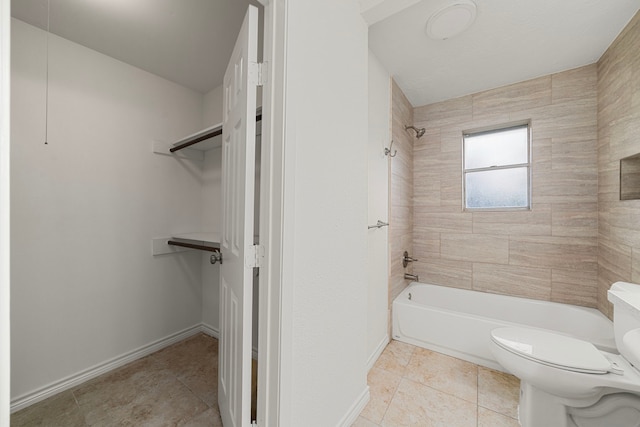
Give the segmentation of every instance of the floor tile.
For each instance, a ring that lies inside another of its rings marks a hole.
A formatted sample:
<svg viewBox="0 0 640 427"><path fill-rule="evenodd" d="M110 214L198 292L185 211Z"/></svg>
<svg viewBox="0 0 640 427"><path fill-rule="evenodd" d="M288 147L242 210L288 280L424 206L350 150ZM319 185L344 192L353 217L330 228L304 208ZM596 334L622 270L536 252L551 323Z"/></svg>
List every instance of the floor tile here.
<svg viewBox="0 0 640 427"><path fill-rule="evenodd" d="M350 426L353 427L379 427L379 424L377 424L361 416Z"/></svg>
<svg viewBox="0 0 640 427"><path fill-rule="evenodd" d="M446 355L421 348L416 348L406 369L405 378L418 382L443 392L448 393L473 403L477 404L477 394L478 370L477 365L469 362Z"/></svg>
<svg viewBox="0 0 640 427"><path fill-rule="evenodd" d="M163 371L149 376L138 376L136 381L124 380L102 385L92 390L81 390L77 392L77 397L80 408L84 411L87 425L94 426L127 425L143 425L172 426L179 422L188 420L210 408L203 401L196 396L174 376Z"/></svg>
<svg viewBox="0 0 640 427"><path fill-rule="evenodd" d="M66 391L15 413L11 415L10 420L11 427L34 427L38 426L59 427L66 427L85 426L84 418L77 404L71 391Z"/></svg>
<svg viewBox="0 0 640 427"><path fill-rule="evenodd" d="M412 426L427 427L431 426L446 427L518 427L517 412L519 393L519 381L516 377L442 354L396 341L391 341L367 376L372 398L353 426L358 427L384 426L389 427Z"/></svg>
<svg viewBox="0 0 640 427"><path fill-rule="evenodd" d="M392 340L387 346L376 362L374 366L380 368L398 375L403 375L414 351L417 347L404 343L398 341Z"/></svg>
<svg viewBox="0 0 640 427"><path fill-rule="evenodd" d="M517 407L519 400L519 392L520 382L518 378L512 375L482 367L478 367L478 405L512 418L517 418Z"/></svg>
<svg viewBox="0 0 640 427"><path fill-rule="evenodd" d="M402 377L385 370L373 367L368 375L368 383L370 387L370 400L360 415L376 423L380 423L402 378Z"/></svg>
<svg viewBox="0 0 640 427"><path fill-rule="evenodd" d="M182 422L178 423L177 427L222 427L222 421L219 413L217 409L213 408L209 408L209 409L195 417L189 420Z"/></svg>
<svg viewBox="0 0 640 427"><path fill-rule="evenodd" d="M520 427L519 422L515 419L498 413L482 407L478 407L478 427Z"/></svg>
<svg viewBox="0 0 640 427"><path fill-rule="evenodd" d="M215 406L217 402L217 373L218 367L217 340L206 336L203 336L193 340L194 342L179 349L184 354L175 355L168 364L171 370L181 382L210 407Z"/></svg>
<svg viewBox="0 0 640 427"><path fill-rule="evenodd" d="M11 416L11 426L62 426L66 427L101 426L145 426L220 427L222 423L217 407L217 340L202 334L190 338L18 412ZM387 347L368 375L371 399L353 426L358 427L400 426L493 427L516 427L519 380L513 376L393 340Z"/></svg>
<svg viewBox="0 0 640 427"><path fill-rule="evenodd" d="M175 378L169 371L161 367L151 359L144 358L89 381L73 389L73 393L81 408L95 407L106 404L116 405L125 404L138 396L151 393L159 387L163 387L165 383Z"/></svg>
<svg viewBox="0 0 640 427"><path fill-rule="evenodd" d="M190 363L201 356L215 354L217 355L217 339L201 333L195 335L157 352L149 357L172 366L173 368L178 369L182 363L186 362Z"/></svg>
<svg viewBox="0 0 640 427"><path fill-rule="evenodd" d="M437 426L476 427L477 405L443 392L410 380L403 378L380 425L390 427L410 426L433 427Z"/></svg>
<svg viewBox="0 0 640 427"><path fill-rule="evenodd" d="M207 426L218 427L222 425L217 406L217 384L218 340L203 334L197 334L185 340L94 379L12 415L11 426L62 426L66 427L85 426L187 426L192 427Z"/></svg>

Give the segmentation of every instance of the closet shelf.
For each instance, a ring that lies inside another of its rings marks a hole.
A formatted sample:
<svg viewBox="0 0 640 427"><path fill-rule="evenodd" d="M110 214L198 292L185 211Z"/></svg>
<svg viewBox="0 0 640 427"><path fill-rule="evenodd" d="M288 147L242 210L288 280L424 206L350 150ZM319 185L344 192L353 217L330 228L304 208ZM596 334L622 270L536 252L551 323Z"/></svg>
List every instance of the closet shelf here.
<svg viewBox="0 0 640 427"><path fill-rule="evenodd" d="M207 251L218 251L220 247L221 237L221 233L211 232L195 232L193 233L188 233L174 234L170 237L161 237L152 239L151 246L153 256L182 252L189 249L197 249Z"/></svg>
<svg viewBox="0 0 640 427"><path fill-rule="evenodd" d="M213 245L220 245L221 237L221 233L211 232L193 232L195 233L190 233L174 234L171 238L185 240L196 242L200 242L204 244Z"/></svg>
<svg viewBox="0 0 640 427"><path fill-rule="evenodd" d="M153 152L159 154L171 155L194 160L204 160L204 152L212 149L221 147L222 143L222 125L221 123L201 130L188 136L182 138L170 144L164 143L156 140L153 145ZM261 121L262 119L261 108L259 108L256 117L256 136L261 135ZM189 150L180 151L186 148Z"/></svg>
<svg viewBox="0 0 640 427"><path fill-rule="evenodd" d="M194 233L177 234L172 237L172 239L167 241L167 245L212 252L220 252L220 233L202 232L196 232Z"/></svg>
<svg viewBox="0 0 640 427"><path fill-rule="evenodd" d="M190 243L182 241L174 240L169 240L166 244L173 246L182 247L190 249L194 249L211 252L220 252L220 248L211 246Z"/></svg>
<svg viewBox="0 0 640 427"><path fill-rule="evenodd" d="M173 143L171 148L169 150L172 154L184 148L190 147L200 142L222 135L222 124L220 123L197 132L181 139ZM220 137L216 141L212 141L208 144L201 144L193 148L205 151L209 149L219 147L221 142Z"/></svg>
<svg viewBox="0 0 640 427"><path fill-rule="evenodd" d="M222 124L217 124L180 139L172 143L168 143L157 140L153 142L152 151L157 154L168 155L178 158L184 159L197 160L201 161L204 160L205 152L215 148L221 147L222 143Z"/></svg>

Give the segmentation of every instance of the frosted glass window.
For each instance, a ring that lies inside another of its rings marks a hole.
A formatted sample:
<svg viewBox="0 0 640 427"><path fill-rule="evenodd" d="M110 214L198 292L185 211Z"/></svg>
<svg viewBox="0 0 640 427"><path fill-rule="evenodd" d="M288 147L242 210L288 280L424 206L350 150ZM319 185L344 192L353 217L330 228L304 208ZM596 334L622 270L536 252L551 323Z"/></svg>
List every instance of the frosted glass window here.
<svg viewBox="0 0 640 427"><path fill-rule="evenodd" d="M518 127L504 130L471 134L465 137L465 169L471 169L482 168L494 166L503 166L513 164L521 164L528 163L528 127Z"/></svg>
<svg viewBox="0 0 640 427"><path fill-rule="evenodd" d="M470 172L466 174L466 204L467 208L524 208L528 207L528 171L526 167L502 169L474 172Z"/></svg>
<svg viewBox="0 0 640 427"><path fill-rule="evenodd" d="M525 209L530 207L530 162L529 123L487 131L465 133L463 140L464 164L464 199L466 209Z"/></svg>

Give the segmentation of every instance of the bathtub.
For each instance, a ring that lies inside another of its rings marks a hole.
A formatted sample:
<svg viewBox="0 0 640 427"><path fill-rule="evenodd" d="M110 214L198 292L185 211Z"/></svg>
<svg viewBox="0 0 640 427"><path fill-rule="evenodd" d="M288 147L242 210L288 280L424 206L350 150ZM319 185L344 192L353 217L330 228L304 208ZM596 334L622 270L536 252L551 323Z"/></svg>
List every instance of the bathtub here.
<svg viewBox="0 0 640 427"><path fill-rule="evenodd" d="M589 341L602 350L617 353L614 340L613 325L609 319L596 309L551 302L459 289L413 282L394 300L392 331L394 339L446 354L494 369L504 371L491 354L489 344L491 330L498 327L509 326L522 326L553 331Z"/></svg>

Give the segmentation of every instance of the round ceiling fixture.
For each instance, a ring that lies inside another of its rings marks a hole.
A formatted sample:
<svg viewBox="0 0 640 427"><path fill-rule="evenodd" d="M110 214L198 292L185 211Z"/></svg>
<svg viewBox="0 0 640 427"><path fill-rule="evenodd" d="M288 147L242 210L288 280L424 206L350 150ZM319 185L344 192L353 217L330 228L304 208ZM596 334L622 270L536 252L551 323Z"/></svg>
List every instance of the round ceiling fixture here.
<svg viewBox="0 0 640 427"><path fill-rule="evenodd" d="M470 0L453 0L430 16L427 21L426 32L429 37L436 40L445 40L455 36L463 32L471 26L475 20L476 16L476 4Z"/></svg>

